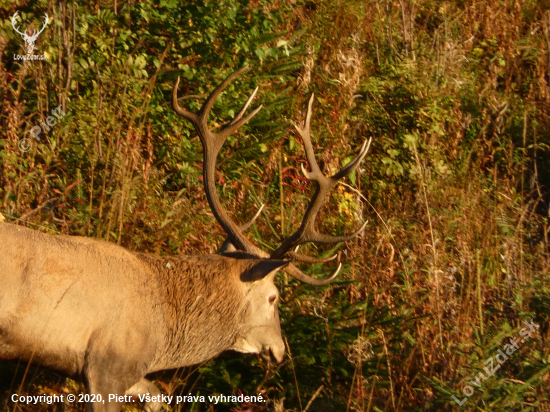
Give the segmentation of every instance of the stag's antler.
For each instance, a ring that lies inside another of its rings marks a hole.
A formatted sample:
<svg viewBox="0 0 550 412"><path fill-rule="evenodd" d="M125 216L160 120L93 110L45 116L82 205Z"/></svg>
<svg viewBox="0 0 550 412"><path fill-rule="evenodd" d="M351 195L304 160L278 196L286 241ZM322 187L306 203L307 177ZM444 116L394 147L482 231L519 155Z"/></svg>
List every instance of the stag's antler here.
<svg viewBox="0 0 550 412"><path fill-rule="evenodd" d="M179 106L177 94L179 82L178 78L172 92L172 104L175 111L193 124L198 134L204 149L204 161L203 176L206 195L211 208L216 218L228 235L228 239L222 248L223 252L241 251L261 258L282 259L286 258L306 263L326 262L333 260L336 256L322 259L302 255L297 252L299 245L309 242L334 243L343 242L351 239L363 230L366 223L358 230L350 235L340 236L331 236L318 233L314 227L316 217L325 199L332 188L337 184L338 180L346 176L356 169L368 152L372 139L365 142L358 156L343 169L331 177L324 176L316 161L310 137L310 125L313 96L311 96L303 128L296 127L303 140L311 172L302 169L307 178L317 182L318 186L310 202L299 230L290 236L270 255L256 246L245 237L243 232L258 217L259 211L249 224L240 226L231 219L222 207L215 186L215 167L218 154L226 138L258 113L262 106L260 106L244 117L243 116L258 90L256 88L239 113L217 133L212 132L208 127L207 122L208 116L216 99L232 80L247 68L243 67L229 75L208 97L196 115ZM294 265L290 263L284 270L289 274L300 281L313 285L327 285L339 274L341 263L334 274L328 278L322 280L313 278L304 273Z"/></svg>
<svg viewBox="0 0 550 412"><path fill-rule="evenodd" d="M310 125L312 113L312 107L314 96L312 93L309 101L303 128L295 126L303 141L307 159L311 169L311 172L306 171L302 164L301 168L303 173L307 179L318 182L316 190L309 204L300 227L295 233L285 239L281 245L270 255L271 258L277 259L287 255L290 250L298 246L308 242L327 243L337 243L351 240L363 230L368 222L365 222L358 230L351 234L342 236L332 236L318 233L314 227L315 221L318 213L326 197L339 180L348 175L356 169L365 157L371 145L372 139L365 141L358 155L345 167L331 177L328 177L323 174L316 160L310 136Z"/></svg>
<svg viewBox="0 0 550 412"><path fill-rule="evenodd" d="M46 26L49 20L49 16L45 13L45 19L44 23L42 27L37 33L36 29L31 36L27 36L26 32L21 32L15 27L15 23L18 16L18 11L16 11L12 17L11 21L12 25L12 26L17 33L21 35L25 39L36 40L36 39L40 33L42 33Z"/></svg>
<svg viewBox="0 0 550 412"><path fill-rule="evenodd" d="M16 11L12 17L11 21L12 25L12 26L17 33L23 36L26 36L26 33L23 33L18 30L19 29L15 27L15 23L18 16L19 11Z"/></svg>
<svg viewBox="0 0 550 412"><path fill-rule="evenodd" d="M234 119L222 128L218 133L214 133L209 129L207 124L208 116L216 99L232 80L247 68L243 67L229 75L206 99L198 113L192 113L179 106L177 96L179 81L179 76L172 91L172 103L175 111L193 124L198 134L204 149L203 157L204 161L203 174L204 185L208 201L214 215L227 234L231 243L239 250L254 254L259 256L262 251L249 241L235 222L230 218L222 207L215 186L215 166L218 154L227 137L257 114L261 108L261 105L252 112L243 118L244 113L257 93L258 87L250 96L241 110Z"/></svg>
<svg viewBox="0 0 550 412"><path fill-rule="evenodd" d="M32 36L36 39L39 34L45 29L47 24L49 20L49 16L45 13L45 20L43 25L41 29L36 33Z"/></svg>

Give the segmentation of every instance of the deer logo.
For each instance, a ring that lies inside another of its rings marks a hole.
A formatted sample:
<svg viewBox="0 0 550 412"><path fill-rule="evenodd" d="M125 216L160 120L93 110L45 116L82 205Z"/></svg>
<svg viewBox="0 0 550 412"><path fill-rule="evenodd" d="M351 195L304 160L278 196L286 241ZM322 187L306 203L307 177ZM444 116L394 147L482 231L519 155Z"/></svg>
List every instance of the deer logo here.
<svg viewBox="0 0 550 412"><path fill-rule="evenodd" d="M44 23L42 27L39 31L34 30L32 35L28 35L27 30L24 32L19 31L17 27L15 26L18 15L18 11L16 11L11 20L12 26L16 32L22 36L22 38L25 42L26 55L31 55L34 49L36 40L38 36L45 28L49 20L48 14L45 14L45 19Z"/></svg>

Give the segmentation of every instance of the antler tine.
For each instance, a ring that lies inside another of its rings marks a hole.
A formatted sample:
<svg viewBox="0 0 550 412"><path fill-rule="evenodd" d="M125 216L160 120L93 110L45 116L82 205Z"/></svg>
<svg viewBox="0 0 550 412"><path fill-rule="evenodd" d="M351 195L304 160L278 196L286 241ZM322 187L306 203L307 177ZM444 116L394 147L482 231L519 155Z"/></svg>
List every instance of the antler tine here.
<svg viewBox="0 0 550 412"><path fill-rule="evenodd" d="M338 180L348 175L355 170L364 159L368 153L372 142L372 137L364 142L359 154L347 165L342 169L338 172L331 177Z"/></svg>
<svg viewBox="0 0 550 412"><path fill-rule="evenodd" d="M242 225L238 226L239 230L243 232L243 233L251 227L260 215L266 205L262 204L254 216L246 223ZM221 254L238 251L232 242L229 236L224 242L221 247L219 251L220 255ZM264 252L258 257L268 257L269 255L265 252L261 251Z"/></svg>
<svg viewBox="0 0 550 412"><path fill-rule="evenodd" d="M313 92L309 101L305 119L304 121L304 125L301 129L299 126L295 125L295 127L301 136L303 141L307 159L309 164L312 171L311 173L305 171L302 165L302 170L304 174L309 179L308 174L312 178L316 178L315 174L323 175L316 159L310 135L310 125L312 114L312 108L314 97Z"/></svg>
<svg viewBox="0 0 550 412"><path fill-rule="evenodd" d="M242 108L239 112L235 117L228 125L233 125L240 120L250 104L256 95L259 89L259 85L249 97L247 101L245 103Z"/></svg>
<svg viewBox="0 0 550 412"><path fill-rule="evenodd" d="M318 185L305 213L301 226L295 233L285 239L281 245L271 254L271 258L277 259L287 255L291 249L298 245L309 242L328 243L336 243L348 241L352 239L360 233L366 227L367 221L357 230L351 234L340 236L334 236L321 234L316 231L314 226L317 215L326 197L339 180L355 170L366 155L370 146L372 139L370 139L364 143L360 152L354 160L344 168L329 178L323 174L318 164L314 153L310 135L310 125L312 113L313 94L309 101L303 128L296 127L303 140L306 155L311 171L310 173L302 166L302 170L305 176L310 180L316 181Z"/></svg>
<svg viewBox="0 0 550 412"><path fill-rule="evenodd" d="M233 133L257 114L261 110L262 105L253 110L252 112L243 118L242 117L258 91L257 87L248 99L239 113L218 133L213 133L208 127L207 123L208 117L215 101L220 94L234 78L247 69L247 65L229 75L212 91L203 104L199 112L195 114L181 107L177 100L177 93L179 82L179 77L178 77L172 93L172 104L175 111L183 117L192 122L196 129L201 139L208 143L208 149L213 150L216 156L227 137Z"/></svg>
<svg viewBox="0 0 550 412"><path fill-rule="evenodd" d="M195 125L198 124L198 116L194 113L190 112L183 108L179 105L177 96L180 77L178 76L175 84L172 91L172 105L175 111L181 116L190 121Z"/></svg>
<svg viewBox="0 0 550 412"><path fill-rule="evenodd" d="M298 262L305 263L326 263L332 261L338 257L338 254L331 256L327 258L319 258L306 255L299 253L295 251L289 251L291 252L287 252L287 256L293 260Z"/></svg>
<svg viewBox="0 0 550 412"><path fill-rule="evenodd" d="M243 66L243 67L233 72L226 77L211 93L203 104L199 112L199 116L202 117L204 116L207 118L211 110L215 101L219 95L229 84L232 80L244 71L247 70L248 66Z"/></svg>
<svg viewBox="0 0 550 412"><path fill-rule="evenodd" d="M263 203L255 214L248 222L244 224L239 226L239 229L244 232L245 231L249 229L254 223L260 215L263 210L265 206Z"/></svg>
<svg viewBox="0 0 550 412"><path fill-rule="evenodd" d="M257 87L255 90L245 103L245 104L241 110L234 119L227 124L221 131L215 134L215 138L220 148L226 138L257 114L262 109L262 104L244 118L241 118L256 94L258 89ZM199 119L206 129L207 128L206 124L208 116L216 99L219 95L228 85L232 80L248 68L248 66L244 66L227 76L225 80L213 90L201 108L198 114Z"/></svg>
<svg viewBox="0 0 550 412"><path fill-rule="evenodd" d="M304 283L314 286L322 286L327 285L333 281L338 275L342 266L341 262L338 267L334 273L330 277L323 279L317 279L310 276L304 273L298 268L294 265L290 264L284 269L289 275L298 280Z"/></svg>
<svg viewBox="0 0 550 412"><path fill-rule="evenodd" d="M358 235L364 230L368 223L366 220L361 227L355 231L350 234L344 235L336 236L321 234L316 231L314 231L311 235L309 242L312 242L330 244L350 241Z"/></svg>
<svg viewBox="0 0 550 412"><path fill-rule="evenodd" d="M239 128L246 123L258 113L264 105L260 105L249 114L243 118L235 122L233 121L221 130L217 135L219 139L225 141L225 139Z"/></svg>

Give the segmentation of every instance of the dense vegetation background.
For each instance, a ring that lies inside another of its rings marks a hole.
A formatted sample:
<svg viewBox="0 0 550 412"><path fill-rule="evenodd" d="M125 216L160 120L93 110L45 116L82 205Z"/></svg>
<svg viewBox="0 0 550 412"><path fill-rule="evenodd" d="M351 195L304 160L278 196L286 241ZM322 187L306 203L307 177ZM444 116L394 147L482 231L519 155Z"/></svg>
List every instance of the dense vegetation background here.
<svg viewBox="0 0 550 412"><path fill-rule="evenodd" d="M365 233L345 246L345 269L339 281L326 288L311 288L280 275L282 329L289 348L285 363L273 369L256 357L229 353L195 367L156 375L156 381L166 394L267 394L268 404L227 404L215 410L250 411L337 411L550 410L550 353L548 349L550 306L549 216L550 188L550 2L533 0L453 1L417 0L218 1L152 0L39 1L0 0L0 219L48 232L104 238L134 250L165 254L214 254L225 236L211 214L201 185L201 146L190 125L174 113L168 101L176 77L181 75L180 92L200 96L181 102L196 111L202 98L230 72L247 63L251 68L220 97L210 121L213 126L230 119L256 85L264 107L258 116L227 142L219 158L219 187L227 209L241 222L247 220L262 202L269 206L248 235L266 249L297 227L313 187L298 172L305 156L291 122L301 121L308 96L316 93L312 127L318 156L326 171L334 171L352 158L367 137L374 137L373 147L360 171L339 186L319 219L324 232L342 233L370 220ZM8 393L47 394L84 391L82 384L25 363L0 363L0 409L14 411L82 411L83 405L17 406L7 400ZM21 28L42 26L44 12L51 16L47 28L38 38L34 54L47 54L44 61L15 61L13 55L23 53L21 37L12 29L10 19L18 10ZM487 381L484 362L498 353L532 319L541 326ZM19 142L59 104L66 115L26 152L20 151ZM214 410L208 404L180 405L171 410ZM307 272L322 277L332 268L313 266ZM469 398L462 393L467 384L474 390ZM311 254L328 252L311 246ZM467 401L460 407L451 396Z"/></svg>

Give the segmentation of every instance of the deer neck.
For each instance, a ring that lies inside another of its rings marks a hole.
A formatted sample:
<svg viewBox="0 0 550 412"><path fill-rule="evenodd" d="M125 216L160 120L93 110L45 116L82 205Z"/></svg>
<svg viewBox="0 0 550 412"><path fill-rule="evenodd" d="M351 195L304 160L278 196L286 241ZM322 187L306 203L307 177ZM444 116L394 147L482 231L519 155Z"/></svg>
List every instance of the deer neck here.
<svg viewBox="0 0 550 412"><path fill-rule="evenodd" d="M157 370L181 367L199 363L212 358L232 346L235 342L241 321L242 299L239 295L239 286L230 280L239 278L230 275L232 268L228 259L218 255L161 257L150 255L138 255L145 260L158 281L160 301L159 303L164 321L164 344L158 352L153 368Z"/></svg>

